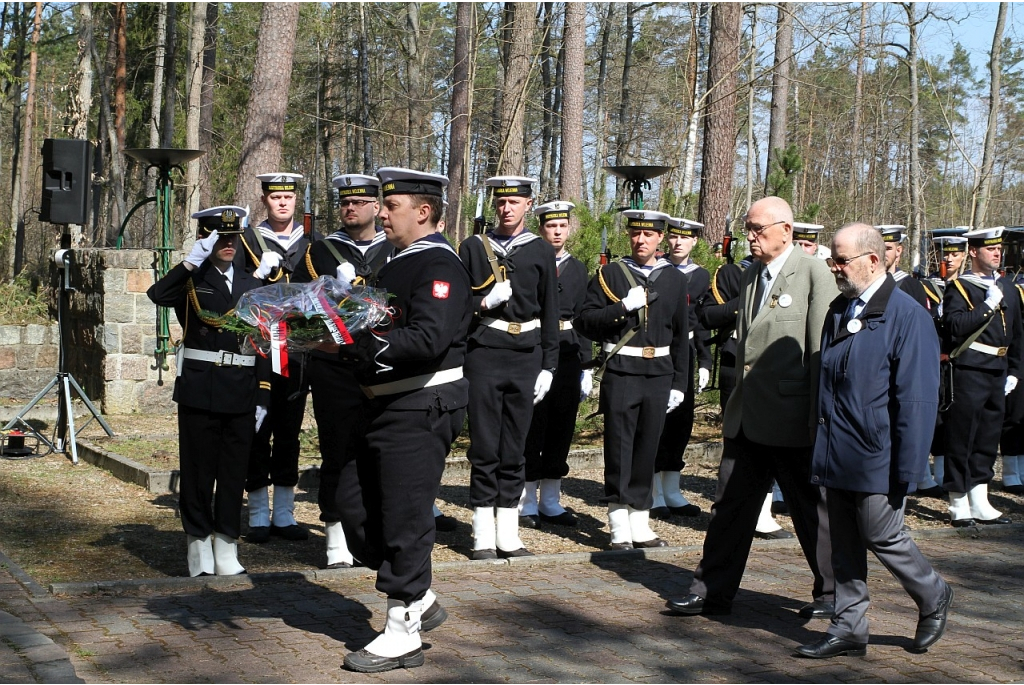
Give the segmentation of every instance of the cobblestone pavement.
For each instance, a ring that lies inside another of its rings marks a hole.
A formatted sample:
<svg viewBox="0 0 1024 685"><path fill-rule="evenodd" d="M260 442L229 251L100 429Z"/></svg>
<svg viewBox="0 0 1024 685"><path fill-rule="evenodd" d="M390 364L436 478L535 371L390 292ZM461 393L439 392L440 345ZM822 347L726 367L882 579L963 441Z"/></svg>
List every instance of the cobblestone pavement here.
<svg viewBox="0 0 1024 685"><path fill-rule="evenodd" d="M1024 525L967 533L949 530L917 535L919 546L956 591L948 632L926 655L909 652L918 613L907 595L872 557L870 572L872 638L867 657L816 661L793 658L792 647L816 639L827 624L798 618L795 611L809 599L810 575L795 543L788 541L756 543L731 617L675 617L663 612L665 599L686 592L700 549L554 556L494 563L472 562L445 564L435 570L434 588L450 615L448 622L426 636L426 665L373 676L349 673L339 669L345 651L363 646L383 623L385 601L373 588L373 575L362 568L323 577L252 575L239 585L201 588L187 581L134 587L111 585L104 592L54 597L35 585L5 559L0 563L0 682L166 682L1007 682L1024 680Z"/></svg>

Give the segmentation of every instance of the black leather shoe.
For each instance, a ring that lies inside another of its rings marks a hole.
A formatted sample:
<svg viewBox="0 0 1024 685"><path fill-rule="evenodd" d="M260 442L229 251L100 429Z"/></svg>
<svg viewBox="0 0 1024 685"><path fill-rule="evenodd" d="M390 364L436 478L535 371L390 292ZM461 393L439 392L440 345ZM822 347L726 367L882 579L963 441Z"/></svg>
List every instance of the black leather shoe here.
<svg viewBox="0 0 1024 685"><path fill-rule="evenodd" d="M496 549L479 549L477 550L472 550L471 555L471 560L488 560L497 559Z"/></svg>
<svg viewBox="0 0 1024 685"><path fill-rule="evenodd" d="M1002 488L1002 491L1008 493L1018 495L1024 495L1024 485L1011 485L1007 486L1005 484Z"/></svg>
<svg viewBox="0 0 1024 685"><path fill-rule="evenodd" d="M817 659L829 658L836 656L866 656L866 644L849 641L835 636L829 635L816 642L800 646L795 649L795 653L799 656Z"/></svg>
<svg viewBox="0 0 1024 685"><path fill-rule="evenodd" d="M272 524L270 527L270 535L282 537L283 539L291 541L300 541L308 539L308 532L296 524L285 526L276 526Z"/></svg>
<svg viewBox="0 0 1024 685"><path fill-rule="evenodd" d="M931 487L917 490L914 494L920 497L927 497L939 499L945 499L947 495L946 491L939 485Z"/></svg>
<svg viewBox="0 0 1024 685"><path fill-rule="evenodd" d="M504 559L522 557L534 556L535 555L524 547L515 550L507 551L499 549L496 552L498 558Z"/></svg>
<svg viewBox="0 0 1024 685"><path fill-rule="evenodd" d="M755 536L761 539L771 540L784 539L789 539L794 537L794 535L788 531L780 528L779 530L765 532L755 531Z"/></svg>
<svg viewBox="0 0 1024 685"><path fill-rule="evenodd" d="M688 505L677 507L669 507L669 510L672 515L690 518L699 516L701 512L700 508L696 505L692 504L686 504Z"/></svg>
<svg viewBox="0 0 1024 685"><path fill-rule="evenodd" d="M630 550L634 549L632 542L611 542L608 548L610 550Z"/></svg>
<svg viewBox="0 0 1024 685"><path fill-rule="evenodd" d="M640 542L634 540L632 543L633 548L652 548L667 547L668 543L657 537L651 540Z"/></svg>
<svg viewBox="0 0 1024 685"><path fill-rule="evenodd" d="M951 519L951 525L955 528L960 528L975 527L976 523L974 519L970 518L966 519Z"/></svg>
<svg viewBox="0 0 1024 685"><path fill-rule="evenodd" d="M668 507L657 507L650 509L649 514L650 518L658 520L666 520L670 519L672 514Z"/></svg>
<svg viewBox="0 0 1024 685"><path fill-rule="evenodd" d="M267 542L270 537L270 526L259 526L257 527L251 527L245 537L246 541L253 544L262 544Z"/></svg>
<svg viewBox="0 0 1024 685"><path fill-rule="evenodd" d="M772 501L770 508L771 513L777 515L788 514L789 512L788 504L784 501Z"/></svg>
<svg viewBox="0 0 1024 685"><path fill-rule="evenodd" d="M983 525L996 525L1009 524L1013 522L1007 517L996 517L998 518L983 520L985 519L975 519L975 523Z"/></svg>
<svg viewBox="0 0 1024 685"><path fill-rule="evenodd" d="M671 599L666 602L666 606L672 614L683 615L728 615L732 612L729 607L707 603L704 598L692 593L681 599L677 600Z"/></svg>
<svg viewBox="0 0 1024 685"><path fill-rule="evenodd" d="M948 611L954 595L952 587L947 584L945 590L936 610L929 615L920 617L916 629L913 645L915 651L924 652L941 638L946 628Z"/></svg>
<svg viewBox="0 0 1024 685"><path fill-rule="evenodd" d="M835 609L834 602L829 602L821 599L817 599L803 607L798 611L798 615L802 618L809 619L830 619L834 613Z"/></svg>
<svg viewBox="0 0 1024 685"><path fill-rule="evenodd" d="M577 517L568 511L563 511L561 514L550 516L540 512L538 515L540 521L545 523L568 527L575 527L577 524Z"/></svg>
<svg viewBox="0 0 1024 685"><path fill-rule="evenodd" d="M458 526L458 521L453 517L442 514L434 517L435 529L440 532L451 532L456 530Z"/></svg>
<svg viewBox="0 0 1024 685"><path fill-rule="evenodd" d="M538 528L538 515L520 515L519 518L519 527L523 528L534 529Z"/></svg>
<svg viewBox="0 0 1024 685"><path fill-rule="evenodd" d="M397 657L384 657L373 654L364 649L346 655L344 659L344 667L350 670L363 673L378 673L400 668L412 668L424 665L424 657L421 647L402 655Z"/></svg>
<svg viewBox="0 0 1024 685"><path fill-rule="evenodd" d="M421 615L421 626L420 631L425 632L430 631L442 625L448 619L448 614L445 609L441 606L436 599Z"/></svg>

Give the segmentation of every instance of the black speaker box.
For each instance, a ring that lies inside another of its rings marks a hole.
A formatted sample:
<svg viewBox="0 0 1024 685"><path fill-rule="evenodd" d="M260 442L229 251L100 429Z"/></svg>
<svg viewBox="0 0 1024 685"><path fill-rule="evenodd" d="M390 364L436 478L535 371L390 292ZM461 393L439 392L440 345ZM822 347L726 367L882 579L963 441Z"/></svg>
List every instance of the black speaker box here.
<svg viewBox="0 0 1024 685"><path fill-rule="evenodd" d="M43 171L40 221L56 224L88 224L93 146L88 140L70 139L45 139L42 147Z"/></svg>

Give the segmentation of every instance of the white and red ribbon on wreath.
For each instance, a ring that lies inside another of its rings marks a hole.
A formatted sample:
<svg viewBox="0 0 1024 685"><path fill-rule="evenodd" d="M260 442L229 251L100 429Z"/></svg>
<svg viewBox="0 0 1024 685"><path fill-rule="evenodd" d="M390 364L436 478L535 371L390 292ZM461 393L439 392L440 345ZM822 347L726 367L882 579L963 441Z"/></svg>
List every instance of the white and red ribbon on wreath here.
<svg viewBox="0 0 1024 685"><path fill-rule="evenodd" d="M287 338L287 325L285 321L278 321L270 326L270 339L271 347L270 354L273 372L285 377L289 377L289 372Z"/></svg>

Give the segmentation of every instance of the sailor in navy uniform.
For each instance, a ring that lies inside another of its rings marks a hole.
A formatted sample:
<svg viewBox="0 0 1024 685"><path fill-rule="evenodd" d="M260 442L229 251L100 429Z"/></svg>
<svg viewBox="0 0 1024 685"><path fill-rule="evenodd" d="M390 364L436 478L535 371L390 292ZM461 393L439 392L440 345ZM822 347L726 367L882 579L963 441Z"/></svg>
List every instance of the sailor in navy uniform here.
<svg viewBox="0 0 1024 685"><path fill-rule="evenodd" d="M949 510L954 527L972 526L976 523L1009 523L989 502L987 491L991 480L1004 416L1005 398L1016 386L1021 371L1022 347L1021 301L1012 282L999 277L1004 227L967 231L971 269L947 286L944 301L943 330L947 350L952 350L954 395L953 401L944 418L946 448L944 482L950 501Z"/></svg>
<svg viewBox="0 0 1024 685"><path fill-rule="evenodd" d="M875 225L875 228L881 232L886 251L885 256L885 264L887 272L891 274L899 287L930 312L931 308L931 303L921 282L900 268L903 252L903 242L906 237L906 227L902 225L892 224Z"/></svg>
<svg viewBox="0 0 1024 685"><path fill-rule="evenodd" d="M326 569L351 567L355 561L348 547L336 500L337 485L354 421L338 419L355 415L365 400L350 369L339 361L336 355L315 350L307 356L307 366L314 416L317 423L321 461L318 501L320 520L324 522L326 542ZM311 243L293 275L294 282L305 283L324 275L357 285L372 280L394 251L383 230L378 228L376 218L380 208L378 197L380 182L376 176L357 174L342 174L331 180L339 195L340 229L321 240Z"/></svg>
<svg viewBox="0 0 1024 685"><path fill-rule="evenodd" d="M1002 464L1002 491L1018 495L1024 494L1024 485L1020 479L1024 469L1024 443L1024 393L1024 388L1018 387L1006 396L1006 407L1000 442L1000 449ZM1013 283L1024 309L1024 273L1019 273L1008 277Z"/></svg>
<svg viewBox="0 0 1024 685"><path fill-rule="evenodd" d="M793 243L806 253L812 256L820 256L823 247L819 243L820 232L824 229L823 225L794 221L793 226Z"/></svg>
<svg viewBox="0 0 1024 685"><path fill-rule="evenodd" d="M689 502L680 490L680 472L685 466L683 455L692 434L695 409L695 396L708 385L713 362L710 350L709 333L699 325L696 305L710 290L710 273L693 261L689 255L699 239L703 224L683 218L670 218L668 222L667 231L669 248L665 256L686 279L689 310L689 336L690 368L686 384L685 397L680 407L666 416L665 423L658 446L653 487L653 503L650 516L654 518L667 519L673 515L692 517L700 515L700 508ZM694 367L697 368L697 389L694 393Z"/></svg>
<svg viewBox="0 0 1024 685"><path fill-rule="evenodd" d="M601 344L605 365L600 390L600 410L604 417L604 449L605 477L603 503L607 503L612 549L659 547L667 545L649 527L649 511L652 505L655 462L666 414L678 410L692 387L686 384L690 377L689 316L686 278L666 259L657 257L657 249L670 217L665 213L643 210L623 211L630 238L632 256L601 267L589 285L583 310L576 323L583 334Z"/></svg>
<svg viewBox="0 0 1024 685"><path fill-rule="evenodd" d="M436 537L432 509L452 442L461 430L469 397L469 383L463 376L466 339L472 316L472 298L469 276L454 250L435 227L441 216L442 196L447 177L388 166L378 171L383 199L380 216L387 238L397 251L371 284L393 295L393 324L382 332L362 331L338 352L342 361L357 360L352 370L369 400L362 404L336 493L346 535L355 556L377 572L376 588L387 596L386 629L366 647L345 657L345 667L360 672L378 672L424 664L420 633L438 627L447 616L431 590L431 551Z"/></svg>
<svg viewBox="0 0 1024 685"><path fill-rule="evenodd" d="M538 217L540 236L555 249L559 311L559 352L557 369L550 391L542 401L535 405L525 447L525 485L519 508L521 526L535 528L539 521L564 526L576 526L576 517L560 504L561 481L569 472L567 459L574 433L579 403L592 391L593 369L582 370L582 365L592 360L592 343L573 328L573 321L581 311L589 278L585 265L564 249L570 230L570 213L575 204L557 200L535 207L534 214Z"/></svg>
<svg viewBox="0 0 1024 685"><path fill-rule="evenodd" d="M189 255L149 289L147 295L156 305L172 307L182 328L173 398L178 405L179 455L180 467L179 502L182 524L188 539L187 561L190 575L234 575L246 572L237 560L237 540L240 535L242 500L251 443L270 402L270 364L263 356L239 354L239 336L219 328L244 292L262 285L258 279L232 264L245 210L234 206L218 206L191 215L198 220L198 238Z"/></svg>
<svg viewBox="0 0 1024 685"><path fill-rule="evenodd" d="M472 558L479 559L504 558L529 555L518 534L518 505L525 486L525 442L535 404L541 401L551 388L559 356L559 309L554 249L537 235L526 230L526 216L532 205L532 186L536 179L513 176L496 176L484 181L492 190L496 215L496 229L467 238L459 245L459 255L469 271L474 291L475 318L470 334L466 365L471 397L470 444L467 456L471 465L470 502L474 509Z"/></svg>
<svg viewBox="0 0 1024 685"><path fill-rule="evenodd" d="M304 355L291 355L287 377L275 373L271 380L271 399L266 418L253 441L246 487L248 494L249 529L245 540L262 545L273 535L289 540L306 540L308 532L298 525L294 517L295 487L298 481L299 436L305 412L307 383L303 367ZM234 258L234 266L248 271L264 285L289 281L314 236L305 236L302 224L294 221L299 173L269 173L256 176L262 186L261 200L267 210L267 219L256 226L248 225L241 236L241 245ZM269 485L274 485L272 518L271 516Z"/></svg>

